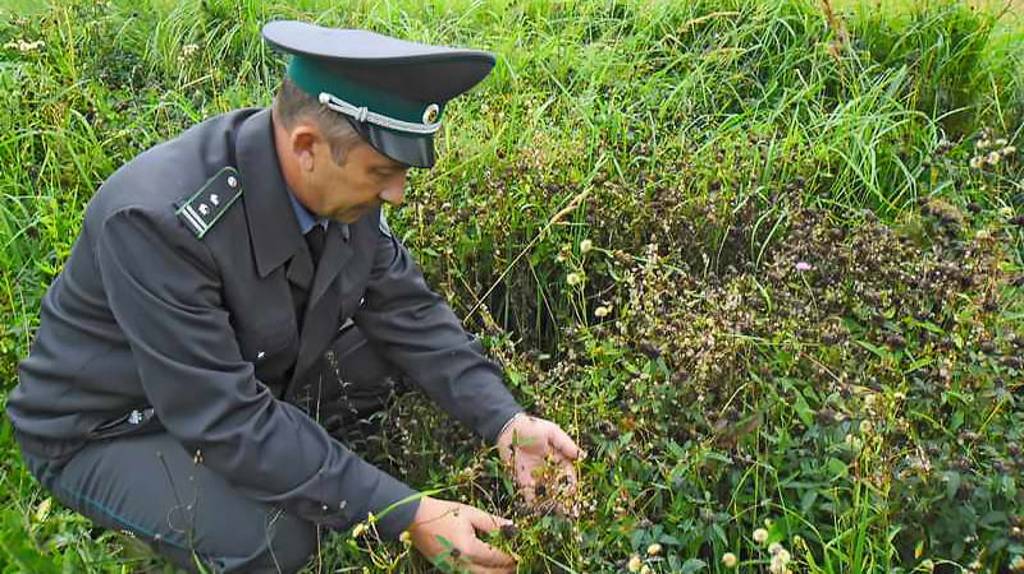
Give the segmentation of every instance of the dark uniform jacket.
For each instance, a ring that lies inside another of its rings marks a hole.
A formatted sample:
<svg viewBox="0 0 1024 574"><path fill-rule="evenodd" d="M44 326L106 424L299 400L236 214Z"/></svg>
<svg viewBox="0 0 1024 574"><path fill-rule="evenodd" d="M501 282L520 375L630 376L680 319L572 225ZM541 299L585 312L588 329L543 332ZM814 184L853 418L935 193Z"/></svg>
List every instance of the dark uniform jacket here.
<svg viewBox="0 0 1024 574"><path fill-rule="evenodd" d="M129 414L152 413L162 426L207 465L250 496L330 527L346 527L415 493L407 486L358 457L330 436L302 410L284 400L320 357L347 319L446 410L490 442L520 407L501 383L500 370L483 356L479 342L467 335L445 301L429 289L405 247L391 235L378 210L350 225L347 234L332 220L321 260L316 271L291 207L274 148L270 110L245 109L214 117L143 153L112 175L89 202L82 231L61 274L55 279L42 302L41 323L29 356L19 366L19 383L9 397L7 411L20 436L72 444L102 435L104 424ZM378 526L386 536L394 536L408 525L418 504L405 503L380 520ZM304 320L298 322L291 292L296 287L309 294Z"/></svg>

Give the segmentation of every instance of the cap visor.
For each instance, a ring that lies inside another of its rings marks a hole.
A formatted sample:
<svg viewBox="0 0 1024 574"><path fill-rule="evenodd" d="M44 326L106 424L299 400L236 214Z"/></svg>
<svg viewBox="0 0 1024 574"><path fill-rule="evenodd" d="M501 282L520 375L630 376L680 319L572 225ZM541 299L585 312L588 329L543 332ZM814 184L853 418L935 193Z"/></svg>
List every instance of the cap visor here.
<svg viewBox="0 0 1024 574"><path fill-rule="evenodd" d="M433 135L402 134L372 124L356 121L346 116L350 123L376 151L394 160L411 167L422 168L431 168L435 163Z"/></svg>

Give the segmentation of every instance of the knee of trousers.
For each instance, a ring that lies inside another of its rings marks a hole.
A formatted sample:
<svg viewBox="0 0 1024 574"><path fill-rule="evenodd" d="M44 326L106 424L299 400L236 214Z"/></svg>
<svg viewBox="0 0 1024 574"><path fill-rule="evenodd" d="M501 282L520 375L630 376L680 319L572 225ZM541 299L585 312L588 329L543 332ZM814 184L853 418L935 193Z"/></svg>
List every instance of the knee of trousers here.
<svg viewBox="0 0 1024 574"><path fill-rule="evenodd" d="M224 531L214 536L206 535L202 543L190 548L169 544L165 541L143 538L144 542L155 552L189 573L214 572L219 574L238 573L294 573L299 571L312 560L319 546L316 526L289 516L264 537L257 539L249 538L243 541L230 531ZM202 565L203 569L199 569L197 563Z"/></svg>
<svg viewBox="0 0 1024 574"><path fill-rule="evenodd" d="M58 463L22 452L31 473L64 505L79 512L101 527L126 533L146 544L156 553L189 572L296 572L309 562L317 550L319 533L316 525L278 508L270 507L244 496L218 475L193 461L185 450L165 433L153 433L90 444L67 461Z"/></svg>
<svg viewBox="0 0 1024 574"><path fill-rule="evenodd" d="M218 572L245 572L290 573L297 572L310 562L319 547L318 539L319 533L315 525L288 514L281 514L279 521L270 528L265 538L249 547L244 547L227 554L210 553L207 558ZM224 537L231 537L231 532L223 532ZM225 540L226 545L232 543Z"/></svg>

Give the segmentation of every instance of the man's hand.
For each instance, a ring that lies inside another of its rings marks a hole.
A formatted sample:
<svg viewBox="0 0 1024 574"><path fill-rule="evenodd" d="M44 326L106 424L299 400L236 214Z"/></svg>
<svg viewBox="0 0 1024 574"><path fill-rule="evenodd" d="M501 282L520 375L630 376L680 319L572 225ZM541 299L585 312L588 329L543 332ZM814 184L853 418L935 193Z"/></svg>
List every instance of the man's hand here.
<svg viewBox="0 0 1024 574"><path fill-rule="evenodd" d="M495 574L515 572L516 563L513 558L479 539L475 531L491 532L512 526L512 522L468 505L427 497L423 497L412 523L408 529L416 549L434 564L443 561L450 565L453 572L469 572L475 574Z"/></svg>
<svg viewBox="0 0 1024 574"><path fill-rule="evenodd" d="M576 488L577 478L573 462L579 458L581 451L572 439L555 423L520 413L509 422L497 440L500 457L510 469L527 503L544 512L552 510L575 516L578 510L571 501Z"/></svg>

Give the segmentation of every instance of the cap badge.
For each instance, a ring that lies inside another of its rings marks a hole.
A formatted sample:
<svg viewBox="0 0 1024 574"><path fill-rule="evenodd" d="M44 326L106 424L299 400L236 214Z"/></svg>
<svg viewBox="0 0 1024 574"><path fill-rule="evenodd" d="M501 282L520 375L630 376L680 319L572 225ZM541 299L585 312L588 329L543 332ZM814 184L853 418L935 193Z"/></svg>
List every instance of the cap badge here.
<svg viewBox="0 0 1024 574"><path fill-rule="evenodd" d="M437 103L431 104L425 109L422 118L423 123L430 125L435 123L438 118L440 109Z"/></svg>

